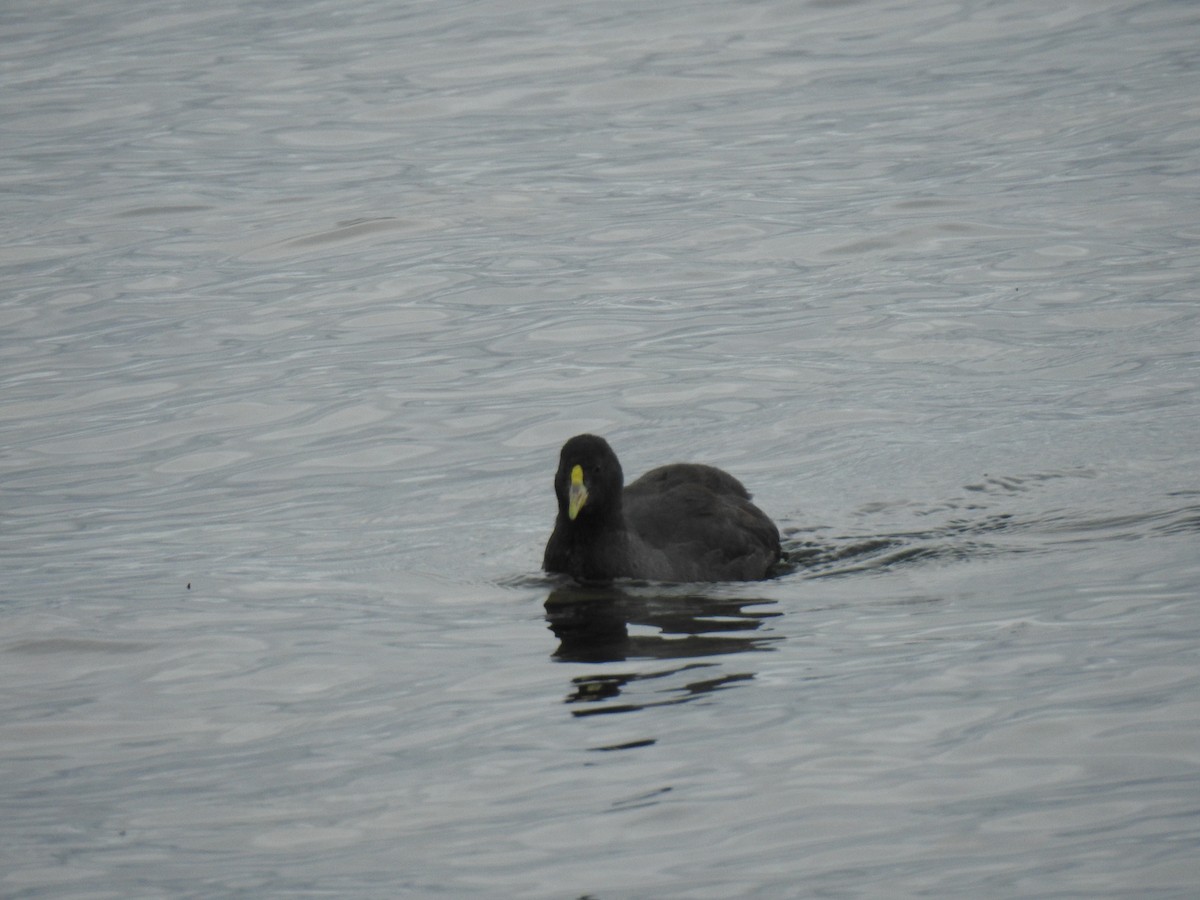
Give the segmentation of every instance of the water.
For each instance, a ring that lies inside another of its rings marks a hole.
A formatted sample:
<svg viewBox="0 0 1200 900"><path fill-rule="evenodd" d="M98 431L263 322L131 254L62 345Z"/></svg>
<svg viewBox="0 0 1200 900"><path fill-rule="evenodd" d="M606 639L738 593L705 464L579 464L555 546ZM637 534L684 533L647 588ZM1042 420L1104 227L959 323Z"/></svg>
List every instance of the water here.
<svg viewBox="0 0 1200 900"><path fill-rule="evenodd" d="M1191 896L1200 877L1199 336L1200 119L1195 102L1200 20L1190 3L723 3L645 4L97 3L15 3L1 13L1 392L0 895L7 897L301 896L752 897L809 896ZM608 435L631 476L670 459L696 459L733 470L786 532L799 570L769 584L626 588L599 598L540 577L558 445L584 429Z"/></svg>

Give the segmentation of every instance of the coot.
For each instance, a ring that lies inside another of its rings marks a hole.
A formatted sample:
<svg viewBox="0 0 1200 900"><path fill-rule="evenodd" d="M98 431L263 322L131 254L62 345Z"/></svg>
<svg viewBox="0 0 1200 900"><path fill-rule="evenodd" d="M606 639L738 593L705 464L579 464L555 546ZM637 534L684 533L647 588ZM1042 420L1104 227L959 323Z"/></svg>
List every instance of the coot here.
<svg viewBox="0 0 1200 900"><path fill-rule="evenodd" d="M757 580L772 576L782 557L778 528L753 502L741 482L721 469L701 464L677 463L655 468L626 487L617 455L603 438L585 433L571 438L562 448L555 480L558 511L554 529L546 547L543 566L547 572L568 574L583 582L606 581L621 577L670 582Z"/></svg>

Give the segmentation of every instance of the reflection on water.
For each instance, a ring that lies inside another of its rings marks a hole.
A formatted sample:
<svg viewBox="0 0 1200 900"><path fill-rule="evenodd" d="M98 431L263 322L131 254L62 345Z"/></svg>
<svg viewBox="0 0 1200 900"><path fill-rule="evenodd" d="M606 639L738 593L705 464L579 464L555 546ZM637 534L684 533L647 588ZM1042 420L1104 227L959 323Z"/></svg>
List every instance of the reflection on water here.
<svg viewBox="0 0 1200 900"><path fill-rule="evenodd" d="M560 642L552 657L562 662L604 663L637 660L685 660L769 650L783 637L766 626L782 614L771 600L721 597L675 593L671 591L610 586L563 586L552 590L545 603L547 623ZM721 672L715 662L690 661L665 670L604 672L574 677L565 702L581 705L571 711L575 717L620 713L684 703L754 678L754 671ZM630 687L655 684L650 699L633 701L625 695ZM653 634L631 633L631 629L653 629ZM596 749L628 749L626 745ZM654 741L638 741L635 746L643 746Z"/></svg>
<svg viewBox="0 0 1200 900"><path fill-rule="evenodd" d="M614 586L571 586L554 589L545 603L548 623L561 643L554 655L556 659L574 662L606 662L630 659L682 659L767 649L782 636L761 631L763 624L782 614L777 610L750 609L776 603L761 599L736 599L690 595L633 593ZM630 625L654 628L659 633L648 635L628 633ZM745 636L736 632L756 632Z"/></svg>

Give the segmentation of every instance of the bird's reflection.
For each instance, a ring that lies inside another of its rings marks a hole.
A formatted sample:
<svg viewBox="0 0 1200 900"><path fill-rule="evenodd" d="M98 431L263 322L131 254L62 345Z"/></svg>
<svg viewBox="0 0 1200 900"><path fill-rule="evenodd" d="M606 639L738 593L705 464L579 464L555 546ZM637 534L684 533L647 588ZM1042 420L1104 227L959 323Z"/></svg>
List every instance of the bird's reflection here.
<svg viewBox="0 0 1200 900"><path fill-rule="evenodd" d="M718 664L703 658L768 650L782 637L765 626L781 613L773 609L774 600L718 597L638 588L627 590L613 586L572 586L553 589L545 603L547 622L560 643L552 658L572 663L604 663L640 660L676 660L682 663L664 670L598 673L574 678L566 702L582 705L573 711L576 716L618 713L687 701L753 678L753 672L715 673ZM634 703L622 697L636 684L650 689L651 698Z"/></svg>

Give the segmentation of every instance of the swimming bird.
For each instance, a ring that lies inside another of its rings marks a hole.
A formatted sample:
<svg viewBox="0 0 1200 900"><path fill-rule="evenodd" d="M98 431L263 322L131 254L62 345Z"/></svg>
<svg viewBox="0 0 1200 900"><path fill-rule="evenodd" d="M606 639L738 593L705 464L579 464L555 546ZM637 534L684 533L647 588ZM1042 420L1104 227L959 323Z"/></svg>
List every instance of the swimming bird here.
<svg viewBox="0 0 1200 900"><path fill-rule="evenodd" d="M669 582L698 582L760 580L771 576L782 559L779 531L770 518L751 502L751 496L740 481L721 469L696 463L675 463L651 470L627 486L616 454L603 438L587 433L570 438L563 446L554 480L558 509L555 525L546 547L542 568L551 573L565 573L583 582L608 581L619 577Z"/></svg>

